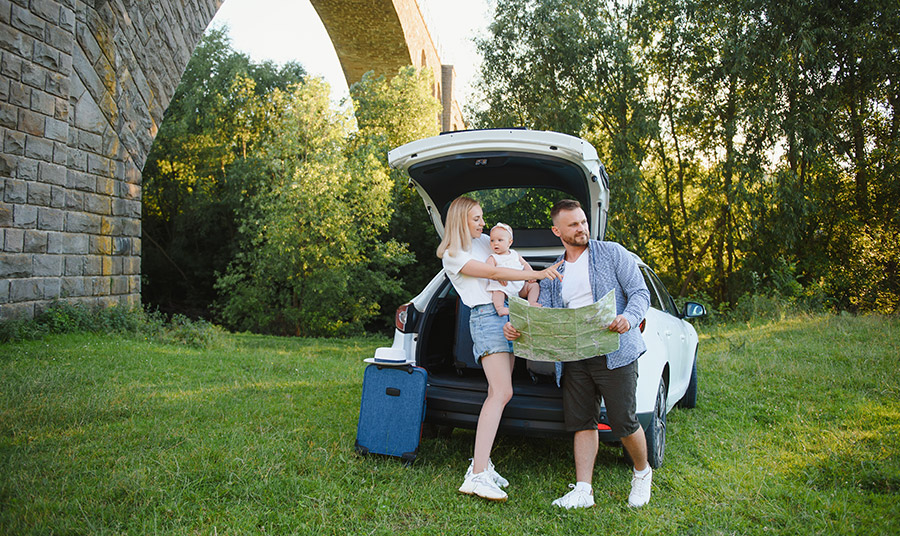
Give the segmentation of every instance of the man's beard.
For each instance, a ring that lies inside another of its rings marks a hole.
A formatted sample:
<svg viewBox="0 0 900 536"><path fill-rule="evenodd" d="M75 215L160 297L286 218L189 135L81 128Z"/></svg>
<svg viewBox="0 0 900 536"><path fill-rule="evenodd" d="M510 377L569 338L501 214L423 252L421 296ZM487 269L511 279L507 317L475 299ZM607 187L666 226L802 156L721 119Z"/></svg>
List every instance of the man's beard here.
<svg viewBox="0 0 900 536"><path fill-rule="evenodd" d="M579 247L587 246L589 241L587 233L581 233L574 235L569 239L563 239L564 242L569 245Z"/></svg>

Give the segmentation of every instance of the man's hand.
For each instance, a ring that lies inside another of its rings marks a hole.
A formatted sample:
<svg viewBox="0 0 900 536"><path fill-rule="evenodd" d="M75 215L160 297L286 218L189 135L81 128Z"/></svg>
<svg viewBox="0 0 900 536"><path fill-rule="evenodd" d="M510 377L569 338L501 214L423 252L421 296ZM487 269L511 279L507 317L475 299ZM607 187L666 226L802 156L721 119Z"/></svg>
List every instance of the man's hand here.
<svg viewBox="0 0 900 536"><path fill-rule="evenodd" d="M503 327L503 332L505 337L510 341L514 341L520 337L521 333L515 328L512 326L511 322L507 322Z"/></svg>
<svg viewBox="0 0 900 536"><path fill-rule="evenodd" d="M622 315L617 315L608 328L609 330L621 334L625 333L631 329L631 327L627 319ZM506 333L504 326L504 334Z"/></svg>

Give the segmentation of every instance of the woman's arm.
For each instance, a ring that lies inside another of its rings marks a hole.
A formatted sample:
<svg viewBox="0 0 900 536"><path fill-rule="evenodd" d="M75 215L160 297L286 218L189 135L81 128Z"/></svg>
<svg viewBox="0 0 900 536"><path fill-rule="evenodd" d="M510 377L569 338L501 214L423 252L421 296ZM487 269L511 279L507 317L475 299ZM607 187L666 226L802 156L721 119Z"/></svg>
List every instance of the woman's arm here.
<svg viewBox="0 0 900 536"><path fill-rule="evenodd" d="M462 268L460 272L468 276L505 281L523 281L545 279L562 279L562 275L556 269L565 261L561 261L549 267L539 271L535 271L531 269L519 270L508 268L492 266L485 262L481 262L473 259L468 261Z"/></svg>

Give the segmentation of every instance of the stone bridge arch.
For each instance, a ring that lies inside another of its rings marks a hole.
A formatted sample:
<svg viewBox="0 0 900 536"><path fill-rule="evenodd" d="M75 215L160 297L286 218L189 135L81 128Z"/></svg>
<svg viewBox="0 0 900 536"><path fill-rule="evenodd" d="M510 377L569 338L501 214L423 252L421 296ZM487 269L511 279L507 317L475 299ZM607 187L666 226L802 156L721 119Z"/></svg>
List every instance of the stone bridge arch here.
<svg viewBox="0 0 900 536"><path fill-rule="evenodd" d="M60 299L93 305L140 304L141 210L141 172L163 116L193 50L223 0L0 0L0 319L32 316L52 301ZM313 0L338 53L349 85L369 70L389 74L406 64L432 68L435 73L435 95L444 101L443 130L463 129L462 115L452 97L453 67L442 66L415 0Z"/></svg>

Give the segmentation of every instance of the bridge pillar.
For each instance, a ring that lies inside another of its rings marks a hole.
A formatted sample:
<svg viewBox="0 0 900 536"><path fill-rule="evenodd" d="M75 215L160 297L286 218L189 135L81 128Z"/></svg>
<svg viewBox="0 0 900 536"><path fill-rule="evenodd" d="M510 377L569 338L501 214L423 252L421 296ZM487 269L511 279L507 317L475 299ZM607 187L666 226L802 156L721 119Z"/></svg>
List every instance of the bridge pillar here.
<svg viewBox="0 0 900 536"><path fill-rule="evenodd" d="M141 208L141 170L168 105L193 49L223 0L164 1L106 0L0 0L0 237L0 319L32 316L56 298L81 303L134 305L140 302Z"/></svg>

